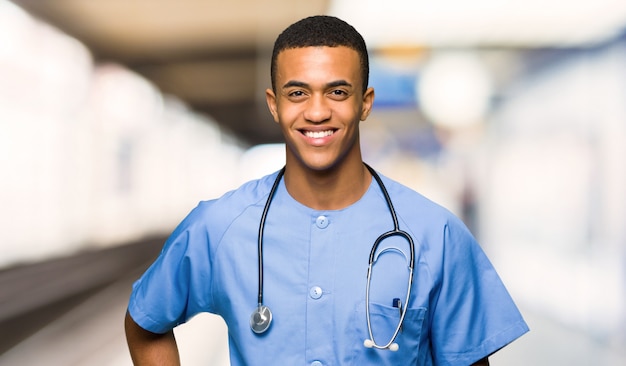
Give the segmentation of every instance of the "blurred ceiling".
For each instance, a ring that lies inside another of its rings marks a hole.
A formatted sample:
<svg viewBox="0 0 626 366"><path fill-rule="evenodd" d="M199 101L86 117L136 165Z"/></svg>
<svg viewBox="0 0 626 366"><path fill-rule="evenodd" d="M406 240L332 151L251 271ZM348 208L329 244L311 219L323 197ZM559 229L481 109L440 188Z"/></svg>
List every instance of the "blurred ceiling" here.
<svg viewBox="0 0 626 366"><path fill-rule="evenodd" d="M528 48L551 47L577 47L604 41L624 32L626 23L626 1L621 0L461 0L337 0L330 3L329 13L344 19L357 28L372 47L397 44L418 44L433 47L513 47Z"/></svg>
<svg viewBox="0 0 626 366"><path fill-rule="evenodd" d="M623 33L626 22L626 0L477 0L473 1L455 0L312 0L304 1L282 0L108 0L104 1L86 0L12 0L12 2L84 43L99 62L118 62L146 77L165 93L176 95L196 110L208 114L249 144L282 141L280 131L273 122L265 105L264 90L269 84L269 60L273 41L279 32L294 21L313 14L329 14L341 17L359 29L371 48L416 47L502 47L524 49L589 45Z"/></svg>
<svg viewBox="0 0 626 366"><path fill-rule="evenodd" d="M97 62L118 62L137 72L153 82L162 92L175 95L196 110L208 114L233 133L250 144L282 141L280 131L272 119L265 104L264 91L269 84L269 59L274 39L286 26L306 16L327 13L328 0L291 1L287 0L232 0L228 1L202 0L58 0L52 1L30 0L13 0L13 2L33 15L79 40L89 48Z"/></svg>

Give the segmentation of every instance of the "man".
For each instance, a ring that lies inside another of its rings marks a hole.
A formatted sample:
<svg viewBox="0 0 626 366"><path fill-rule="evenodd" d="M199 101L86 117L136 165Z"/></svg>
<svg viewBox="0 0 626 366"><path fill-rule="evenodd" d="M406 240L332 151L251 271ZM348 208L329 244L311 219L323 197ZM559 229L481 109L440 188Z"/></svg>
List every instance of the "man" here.
<svg viewBox="0 0 626 366"><path fill-rule="evenodd" d="M368 56L364 41L354 28L335 17L317 16L301 20L287 28L276 40L271 65L272 87L265 92L269 110L280 127L287 145L285 170L248 183L218 199L200 203L170 236L159 258L134 285L125 324L131 356L136 365L178 364L178 353L172 329L202 311L221 315L228 326L231 365L488 365L487 357L529 330L481 248L458 218L415 192L385 177L381 177L362 162L358 125L368 117L374 101L374 90L368 87Z"/></svg>

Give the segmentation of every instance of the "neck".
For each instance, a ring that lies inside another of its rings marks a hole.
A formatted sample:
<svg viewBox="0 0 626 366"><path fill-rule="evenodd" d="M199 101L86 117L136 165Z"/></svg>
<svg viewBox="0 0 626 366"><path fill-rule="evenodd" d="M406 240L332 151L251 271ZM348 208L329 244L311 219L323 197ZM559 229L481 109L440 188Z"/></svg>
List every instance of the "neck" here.
<svg viewBox="0 0 626 366"><path fill-rule="evenodd" d="M369 187L372 179L371 175L363 163L359 161L359 164L353 164L349 166L338 167L322 171L313 171L300 168L297 164L287 165L284 178L286 187L289 193L295 200L308 207L318 210L335 210L342 209L358 201L365 193Z"/></svg>

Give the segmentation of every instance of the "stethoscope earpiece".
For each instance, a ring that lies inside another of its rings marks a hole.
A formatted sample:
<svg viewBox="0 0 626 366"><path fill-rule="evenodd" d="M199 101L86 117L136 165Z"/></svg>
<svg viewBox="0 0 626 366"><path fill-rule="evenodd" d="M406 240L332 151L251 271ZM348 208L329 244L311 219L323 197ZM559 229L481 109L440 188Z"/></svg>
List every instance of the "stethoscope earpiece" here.
<svg viewBox="0 0 626 366"><path fill-rule="evenodd" d="M366 339L363 343L364 347L367 348L372 348L376 347L376 348L385 349L385 347L377 347L374 341L370 339ZM386 348L393 352L398 351L399 349L399 345L396 343L392 343Z"/></svg>

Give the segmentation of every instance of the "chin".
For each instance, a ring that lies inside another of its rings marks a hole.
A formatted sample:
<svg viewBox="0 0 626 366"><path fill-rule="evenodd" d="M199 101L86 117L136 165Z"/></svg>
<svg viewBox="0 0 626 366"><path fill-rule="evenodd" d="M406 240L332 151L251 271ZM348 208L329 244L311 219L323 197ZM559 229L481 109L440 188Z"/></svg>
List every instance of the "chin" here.
<svg viewBox="0 0 626 366"><path fill-rule="evenodd" d="M305 163L305 168L312 171L319 172L331 172L337 170L341 166L344 161L340 160L334 160L330 161L327 160L323 161L310 161L307 163Z"/></svg>

